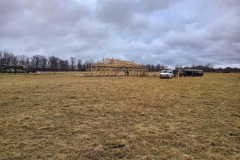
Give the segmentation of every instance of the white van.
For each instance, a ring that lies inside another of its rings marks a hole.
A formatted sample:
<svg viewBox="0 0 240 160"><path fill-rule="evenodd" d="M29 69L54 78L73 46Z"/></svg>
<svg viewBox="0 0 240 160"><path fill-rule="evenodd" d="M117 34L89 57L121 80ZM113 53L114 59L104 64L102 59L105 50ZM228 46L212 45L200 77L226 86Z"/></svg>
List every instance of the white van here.
<svg viewBox="0 0 240 160"><path fill-rule="evenodd" d="M170 78L170 80L173 76L174 78L174 75L173 70L169 69L165 69L167 70L161 70L160 73L160 78Z"/></svg>

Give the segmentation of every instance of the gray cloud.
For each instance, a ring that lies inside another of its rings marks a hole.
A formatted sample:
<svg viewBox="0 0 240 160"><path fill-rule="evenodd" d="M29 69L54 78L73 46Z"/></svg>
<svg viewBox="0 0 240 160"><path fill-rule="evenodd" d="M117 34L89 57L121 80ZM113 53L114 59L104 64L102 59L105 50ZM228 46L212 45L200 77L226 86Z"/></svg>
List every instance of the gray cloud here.
<svg viewBox="0 0 240 160"><path fill-rule="evenodd" d="M113 0L88 0L84 1L72 0L60 1L54 0L46 1L37 1L27 0L21 1L9 0L0 2L0 49L12 52L16 55L23 55L31 56L36 54L48 56L54 55L64 59L68 59L72 56L84 60L90 59L99 60L105 57L129 60L144 64L148 63L153 64L159 63L171 66L178 64L186 66L211 63L216 66L240 66L240 4L240 0L204 0L200 1L182 0L170 0L166 1L154 0L145 1L135 0L123 0L119 1Z"/></svg>

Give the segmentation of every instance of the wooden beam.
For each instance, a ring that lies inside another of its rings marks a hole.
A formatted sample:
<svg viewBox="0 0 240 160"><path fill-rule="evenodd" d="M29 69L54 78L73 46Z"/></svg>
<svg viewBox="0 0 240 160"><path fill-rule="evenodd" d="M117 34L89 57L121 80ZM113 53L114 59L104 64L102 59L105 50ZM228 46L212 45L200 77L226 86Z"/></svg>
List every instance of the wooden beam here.
<svg viewBox="0 0 240 160"><path fill-rule="evenodd" d="M126 69L124 67L118 74L116 77L118 77L120 73L124 70Z"/></svg>

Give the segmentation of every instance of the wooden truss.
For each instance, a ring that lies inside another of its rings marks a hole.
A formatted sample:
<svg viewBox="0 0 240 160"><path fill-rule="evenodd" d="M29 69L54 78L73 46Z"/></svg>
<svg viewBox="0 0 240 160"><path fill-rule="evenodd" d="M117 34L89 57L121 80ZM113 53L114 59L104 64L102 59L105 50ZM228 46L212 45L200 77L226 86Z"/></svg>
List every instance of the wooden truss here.
<svg viewBox="0 0 240 160"><path fill-rule="evenodd" d="M104 59L95 63L91 64L91 68L87 69L85 76L93 76L91 77L99 76L103 76L101 77L108 76L115 76L124 75L129 76L127 75L134 76L147 76L148 74L148 70L143 67L142 65L136 64L136 63L123 60L111 59L107 58L105 59Z"/></svg>

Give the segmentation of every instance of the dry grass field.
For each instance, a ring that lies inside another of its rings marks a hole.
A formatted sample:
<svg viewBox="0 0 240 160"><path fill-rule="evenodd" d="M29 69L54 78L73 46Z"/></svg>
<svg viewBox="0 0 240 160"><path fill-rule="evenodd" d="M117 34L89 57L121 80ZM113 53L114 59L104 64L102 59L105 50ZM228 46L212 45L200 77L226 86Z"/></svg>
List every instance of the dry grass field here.
<svg viewBox="0 0 240 160"><path fill-rule="evenodd" d="M21 74L0 74L0 159L101 159L219 159L240 159L240 74L236 73L225 74L221 73L207 73L202 77L179 77L171 79L160 79L152 76L146 77L84 77L76 76L76 72L63 73Z"/></svg>

